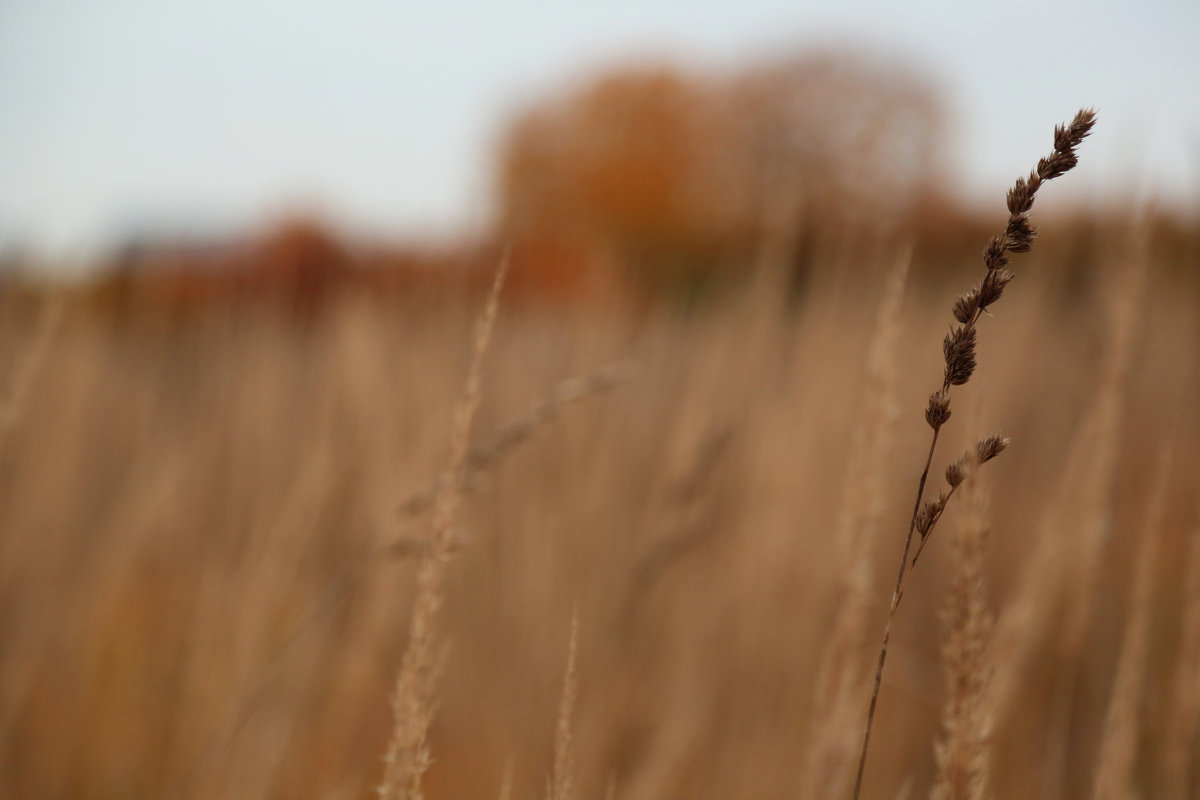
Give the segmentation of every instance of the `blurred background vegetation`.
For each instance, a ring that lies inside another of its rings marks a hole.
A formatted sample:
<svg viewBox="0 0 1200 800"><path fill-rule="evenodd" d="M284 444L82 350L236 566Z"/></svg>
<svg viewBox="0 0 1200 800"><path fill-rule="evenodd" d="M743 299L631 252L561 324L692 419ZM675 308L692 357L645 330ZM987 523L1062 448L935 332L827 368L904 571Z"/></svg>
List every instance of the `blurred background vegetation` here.
<svg viewBox="0 0 1200 800"><path fill-rule="evenodd" d="M861 265L904 244L916 248L914 280L933 285L973 263L1003 210L1000 185L990 206L970 200L957 183L943 97L911 64L828 47L721 72L646 60L613 67L528 104L505 122L491 166L492 220L482 230L457 236L393 238L356 234L313 212L285 212L240 234L136 233L90 255L88 277L77 290L94 310L126 319L144 312L171 320L222 304L282 306L306 320L347 291L396 300L422 295L448 296L486 286L498 253L507 244L514 253L512 296L546 303L632 308L660 302L684 306L716 298L749 284L764 265L786 272L785 292L797 296L812 282L872 281ZM1048 226L1055 272L1066 292L1087 288L1104 231L1126 226L1135 215L1185 280L1195 280L1200 223L1184 206L1138 201L1131 192L1097 204L1061 203L1038 213ZM35 250L12 247L4 252L0 272L12 288L38 282L46 263Z"/></svg>

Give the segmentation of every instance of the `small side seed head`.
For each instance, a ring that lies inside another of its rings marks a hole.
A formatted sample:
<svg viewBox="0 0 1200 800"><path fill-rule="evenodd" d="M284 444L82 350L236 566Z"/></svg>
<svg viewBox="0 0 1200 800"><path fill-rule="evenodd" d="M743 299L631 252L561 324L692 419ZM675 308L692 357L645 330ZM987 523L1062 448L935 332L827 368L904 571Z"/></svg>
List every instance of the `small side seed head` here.
<svg viewBox="0 0 1200 800"><path fill-rule="evenodd" d="M987 308L999 299L1008 283L1014 279L1015 275L1004 267L993 270L989 270L981 282L977 290L979 298L978 303L981 308Z"/></svg>
<svg viewBox="0 0 1200 800"><path fill-rule="evenodd" d="M985 249L984 254L985 265L989 271L1001 268L1007 265L1009 261L1005 253L1005 248L1004 241L998 237L992 237Z"/></svg>
<svg viewBox="0 0 1200 800"><path fill-rule="evenodd" d="M959 326L951 331L944 339L944 353L946 364L946 380L949 385L961 385L966 383L972 375L976 365L975 354L976 333L974 327Z"/></svg>
<svg viewBox="0 0 1200 800"><path fill-rule="evenodd" d="M961 459L950 464L946 469L945 478L948 484L951 488L955 488L961 484L968 476L969 469L966 463Z"/></svg>
<svg viewBox="0 0 1200 800"><path fill-rule="evenodd" d="M1005 249L1011 252L1028 252L1032 247L1036 232L1029 220L1027 214L1021 213L1010 216L1005 233L1004 245Z"/></svg>
<svg viewBox="0 0 1200 800"><path fill-rule="evenodd" d="M976 446L976 451L978 460L977 464L983 464L1000 454L1012 442L1009 437L997 434L994 434L982 440Z"/></svg>
<svg viewBox="0 0 1200 800"><path fill-rule="evenodd" d="M928 501L922 505L916 520L916 529L922 540L928 536L936 520L938 508L935 501Z"/></svg>
<svg viewBox="0 0 1200 800"><path fill-rule="evenodd" d="M916 529L922 539L927 537L942 515L949 497L948 493L942 492L936 499L925 502L918 513L916 521Z"/></svg>
<svg viewBox="0 0 1200 800"><path fill-rule="evenodd" d="M1041 179L1036 171L1030 174L1029 178L1018 178L1012 189L1007 192L1007 206L1011 214L1021 214L1029 212L1033 205L1035 195L1041 183Z"/></svg>
<svg viewBox="0 0 1200 800"><path fill-rule="evenodd" d="M938 430L951 417L949 392L940 391L931 395L925 414L926 421L934 430Z"/></svg>
<svg viewBox="0 0 1200 800"><path fill-rule="evenodd" d="M954 317L961 323L966 324L972 320L980 306L980 292L978 288L974 288L956 299L953 310Z"/></svg>
<svg viewBox="0 0 1200 800"><path fill-rule="evenodd" d="M1077 158L1073 152L1056 152L1051 155L1039 160L1037 168L1038 173L1042 180L1051 180L1064 174L1078 164Z"/></svg>

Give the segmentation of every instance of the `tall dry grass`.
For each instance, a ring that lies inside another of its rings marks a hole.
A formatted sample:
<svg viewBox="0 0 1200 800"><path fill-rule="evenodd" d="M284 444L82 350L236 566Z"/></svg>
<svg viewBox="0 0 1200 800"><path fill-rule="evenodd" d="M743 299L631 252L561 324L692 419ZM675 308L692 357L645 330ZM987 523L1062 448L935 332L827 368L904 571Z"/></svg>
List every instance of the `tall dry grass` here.
<svg viewBox="0 0 1200 800"><path fill-rule="evenodd" d="M986 587L986 556L988 532L988 505L986 488L973 481L967 487L963 520L954 532L951 586L942 616L946 631L942 651L946 698L943 705L942 730L935 748L936 775L931 796L935 800L981 800L989 796L992 724L983 700L993 669L986 656L993 623Z"/></svg>
<svg viewBox="0 0 1200 800"><path fill-rule="evenodd" d="M483 362L494 328L501 292L508 268L507 251L499 266L483 312L478 322L463 396L456 407L450 442L449 464L446 473L452 479L442 481L435 494L432 527L426 551L421 555L406 647L397 676L393 699L393 731L386 750L384 777L376 791L382 800L422 800L424 796L423 778L431 763L428 736L433 717L439 669L436 652L438 641L437 625L444 600L446 573L456 547L452 528L460 498L459 477L467 463L471 427L480 403Z"/></svg>
<svg viewBox="0 0 1200 800"><path fill-rule="evenodd" d="M590 314L511 304L501 309L482 370L473 450L485 453L533 409L553 408L530 434L475 470L465 441L469 491L453 480L459 506L444 529L456 558L445 562L430 661L440 680L429 696L427 798L545 796L654 798L833 796L812 770L829 765L845 796L862 714L839 712L843 688L864 686L875 654L859 620L888 612L854 588L902 543L882 524L907 513L914 479L910 455L928 446L925 421L894 410L923 408L942 356L925 345L944 335L943 311L956 286L931 285L915 252L908 281L889 280L896 254L882 253L831 273L789 310L767 289L751 289L699 313ZM107 325L67 302L0 456L0 794L6 798L269 797L362 798L377 786L395 721L387 701L412 635L419 571L432 541L422 508L398 506L444 476L478 309L396 308L352 296L309 331L268 316L230 310L166 329ZM863 795L929 797L973 720L988 719L990 797L1092 797L1098 776L1146 797L1196 798L1196 551L1200 374L1197 288L1133 229L1109 231L1089 284L1061 291L1059 266L1034 252L978 350L983 369L955 398L961 409L979 408L977 430L1003 427L1015 443L988 468L987 559L965 562L954 535L931 539L896 625ZM981 660L993 669L978 706L949 722L943 665L977 676L979 616L938 624L948 591L997 616ZM624 359L638 367L578 404L555 401L566 379ZM0 367L17 364L38 336L18 315L0 316ZM981 522L951 506L940 525L965 536ZM944 433L951 452L970 446L965 427ZM1166 441L1177 442L1172 469L1155 473ZM564 674L564 645L577 613L579 634ZM870 367L881 347L896 360L893 373Z"/></svg>
<svg viewBox="0 0 1200 800"><path fill-rule="evenodd" d="M944 383L930 395L924 417L933 434L918 483L881 644L852 797L859 799L892 628L902 599L918 561L954 494L978 472L980 467L1003 452L1012 441L1006 436L995 433L978 440L962 457L946 466L944 476L947 487L930 499L925 499L926 486L942 429L951 417L951 388L965 386L975 372L978 323L1002 297L1006 287L1017 276L1007 268L1012 254L1030 252L1036 233L1029 216L1038 192L1044 183L1066 174L1079 163L1075 149L1089 136L1097 118L1093 109L1081 109L1070 123L1055 127L1052 153L1038 161L1027 177L1018 177L1006 197L1009 216L1003 234L991 237L982 253L986 269L983 279L953 302L952 315L957 322L943 338Z"/></svg>

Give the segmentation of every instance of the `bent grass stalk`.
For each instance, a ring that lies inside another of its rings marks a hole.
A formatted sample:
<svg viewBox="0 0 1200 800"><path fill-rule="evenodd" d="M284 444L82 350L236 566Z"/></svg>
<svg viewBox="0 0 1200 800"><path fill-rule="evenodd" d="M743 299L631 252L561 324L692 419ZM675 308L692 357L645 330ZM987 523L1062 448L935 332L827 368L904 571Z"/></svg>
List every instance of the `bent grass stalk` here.
<svg viewBox="0 0 1200 800"><path fill-rule="evenodd" d="M865 767L891 631L898 607L921 554L952 495L984 463L1002 452L1010 441L1006 436L992 435L979 442L974 449L948 467L945 476L949 489L921 504L941 429L950 417L950 392L952 387L966 384L975 370L976 327L980 318L1002 295L1005 288L1015 277L1007 268L1010 253L1029 252L1036 234L1028 216L1041 184L1064 174L1078 164L1075 150L1090 133L1097 117L1093 109L1081 109L1069 125L1055 127L1053 153L1040 160L1028 177L1019 177L1006 195L1009 217L1004 233L991 239L984 251L985 275L978 284L954 301L953 314L958 323L944 339L945 372L942 387L930 396L925 417L933 432L931 442L919 480L894 590L885 625L867 717L853 796L857 800L861 795ZM919 542L910 563L914 534L919 534Z"/></svg>

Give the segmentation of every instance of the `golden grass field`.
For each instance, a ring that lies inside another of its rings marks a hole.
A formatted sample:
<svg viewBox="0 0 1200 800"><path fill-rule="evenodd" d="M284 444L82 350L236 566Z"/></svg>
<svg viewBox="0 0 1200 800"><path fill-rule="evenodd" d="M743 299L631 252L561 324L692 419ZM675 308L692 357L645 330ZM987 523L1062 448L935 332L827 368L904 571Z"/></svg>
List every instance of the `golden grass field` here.
<svg viewBox="0 0 1200 800"><path fill-rule="evenodd" d="M929 431L922 414L939 382L952 300L983 272L976 262L949 278L924 273L918 250L892 324L878 311L896 253L824 270L798 302L788 305L769 276L690 312L659 306L631 314L503 301L485 363L471 446L486 449L495 432L563 389L560 382L612 364L620 383L563 406L465 482L436 630L439 666L426 793L430 799L546 796L573 614L578 616L578 697L570 722L574 797L630 800L847 796L858 756L871 676ZM0 329L8 417L0 457L0 796L7 798L365 798L379 781L392 724L391 694L407 638L416 571L432 521L418 497L445 469L481 297L446 306L386 303L350 293L310 326L266 313L217 310L176 325L113 323L66 298L60 323L39 325L39 302L10 295ZM1113 231L1081 286L1036 251L1013 261L1019 278L979 329L979 367L969 386L958 387L930 480L980 436L1002 430L1014 441L976 480L989 499L985 599L997 620L987 654L993 733L976 756L990 763L988 793L995 798L1200 798L1196 723L1200 700L1200 297L1193 277L1130 231ZM947 693L940 647L964 504L954 500L924 555L896 621L866 773L865 798L928 797ZM850 677L851 713L830 708L837 677ZM883 432L871 459L850 464L867 431Z"/></svg>

